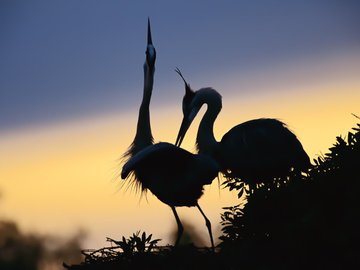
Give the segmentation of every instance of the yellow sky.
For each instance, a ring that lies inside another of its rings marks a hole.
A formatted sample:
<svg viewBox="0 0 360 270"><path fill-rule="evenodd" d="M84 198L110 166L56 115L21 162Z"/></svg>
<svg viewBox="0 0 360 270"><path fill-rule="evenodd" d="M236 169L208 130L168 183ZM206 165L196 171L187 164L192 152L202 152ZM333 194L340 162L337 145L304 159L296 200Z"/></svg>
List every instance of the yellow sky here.
<svg viewBox="0 0 360 270"><path fill-rule="evenodd" d="M143 230L154 233L158 237L166 239L175 224L170 208L160 202L150 194L140 201L137 194L120 190L120 179L115 177L119 170L117 159L125 150L132 139L131 131L125 134L121 126L129 127L133 130L134 119L125 115L121 117L106 117L95 120L70 123L66 123L49 128L35 130L22 130L2 138L0 142L2 153L0 160L1 182L1 187L4 197L0 205L0 217L16 219L24 229L66 235L75 232L79 227L84 228L90 232L89 241L89 247L100 247L105 244L105 237L109 236L115 238L124 235L129 235L137 230ZM222 205L230 205L231 196L226 196L223 191L220 198L216 184L206 189L208 190L205 200L204 209L212 219L219 219L218 214ZM187 211L179 210L183 218L192 218L203 223L200 215L193 210ZM171 140L174 135L168 136L165 131L163 140ZM176 126L168 122L170 130L175 130ZM157 225L161 219L161 228Z"/></svg>
<svg viewBox="0 0 360 270"><path fill-rule="evenodd" d="M120 190L120 179L115 177L119 170L118 159L132 141L136 127L137 110L124 114L104 115L89 119L76 119L71 122L56 123L51 126L41 126L34 128L21 129L0 135L0 189L3 194L0 204L0 218L14 219L26 230L67 235L76 231L80 228L84 228L90 233L86 245L89 249L105 246L105 237L119 238L123 235L127 236L138 230L143 230L167 241L169 234L175 226L175 221L170 208L160 202L150 194L140 201L137 194ZM360 79L349 80L345 82L329 78L329 81L300 84L289 87L285 82L278 85L280 89L269 88L269 94L247 95L243 97L240 93L236 93L237 84L228 83L225 87L233 91L227 96L223 96L223 109L215 124L215 135L219 141L222 135L233 126L247 120L262 117L276 117L288 123L290 129L298 136L311 159L326 151L334 142L337 135L345 135L358 121L351 113L360 114ZM177 107L152 108L152 127L155 140L174 142L182 116L179 102ZM220 220L221 207L238 203L236 195L223 190L219 191L215 180L212 185L206 188L206 192L199 202L216 228ZM207 241L207 234L203 219L196 209L183 208L178 211L181 218L196 226ZM193 151L194 139L203 108L184 140L184 148ZM297 91L288 91L284 88Z"/></svg>

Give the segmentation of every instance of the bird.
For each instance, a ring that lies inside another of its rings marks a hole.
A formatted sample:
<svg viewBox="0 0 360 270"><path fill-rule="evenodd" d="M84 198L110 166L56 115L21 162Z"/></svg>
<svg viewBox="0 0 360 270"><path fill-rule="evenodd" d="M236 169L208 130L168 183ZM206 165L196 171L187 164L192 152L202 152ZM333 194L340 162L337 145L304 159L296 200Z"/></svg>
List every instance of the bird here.
<svg viewBox="0 0 360 270"><path fill-rule="evenodd" d="M220 168L219 164L209 156L200 154L194 154L172 144L165 142L154 143L151 130L149 106L153 87L156 55L156 51L152 43L150 24L150 20L148 20L148 42L146 52L146 60L144 64L144 85L143 98L139 111L136 134L134 140L127 151L124 155L126 160L122 168L121 175L121 179L128 179L143 192L149 190L162 202L166 204L171 208L178 226L178 232L175 246L178 246L183 232L183 226L177 213L176 207L186 206L189 207L196 206L204 218L209 233L212 250L214 250L214 243L211 228L211 223L199 205L198 200L203 195L203 186L210 184L218 175Z"/></svg>
<svg viewBox="0 0 360 270"><path fill-rule="evenodd" d="M232 128L224 135L220 141L216 141L213 130L214 123L222 108L222 96L214 89L209 87L200 89L196 91L192 90L189 83L185 80L180 70L176 67L176 71L180 76L185 84L185 93L182 104L183 118L176 140L176 145L180 146L188 129L202 106L206 103L207 109L200 122L196 139L196 146L198 153L209 155L215 159L221 166L221 171L226 177L239 178L253 189L259 184L264 183L269 183L275 179L286 175L293 170L306 172L310 165L310 160L301 143L298 139L295 134L288 129L286 124L277 119L269 118L262 118L250 120L237 125Z"/></svg>

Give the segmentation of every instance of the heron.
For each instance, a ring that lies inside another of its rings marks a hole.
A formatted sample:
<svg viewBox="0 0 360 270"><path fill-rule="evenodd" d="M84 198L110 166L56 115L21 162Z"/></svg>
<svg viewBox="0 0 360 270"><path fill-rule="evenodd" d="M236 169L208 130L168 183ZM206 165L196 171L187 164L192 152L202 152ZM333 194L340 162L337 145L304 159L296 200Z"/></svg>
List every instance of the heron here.
<svg viewBox="0 0 360 270"><path fill-rule="evenodd" d="M212 157L220 164L223 175L235 178L239 178L252 188L261 183L268 183L274 179L287 175L292 170L301 171L306 171L310 165L310 160L301 143L298 139L295 134L288 129L286 124L277 119L267 118L253 119L237 125L232 128L222 137L221 141L216 141L213 130L214 123L222 108L222 97L214 88L202 88L196 91L192 90L189 83L185 80L180 70L176 68L176 72L180 75L185 85L185 93L182 104L183 114L183 119L176 140L176 145L180 146L188 129L201 108L206 103L207 109L200 122L196 139L196 146L198 153L205 154Z"/></svg>
<svg viewBox="0 0 360 270"><path fill-rule="evenodd" d="M204 218L209 234L212 248L214 251L214 243L211 228L211 223L199 205L198 200L203 195L203 186L211 183L217 177L220 170L219 164L209 156L200 154L193 154L181 148L169 143L165 142L154 143L151 130L149 106L153 87L156 55L156 51L152 43L150 24L150 20L148 20L148 33L146 55L146 60L144 64L144 83L143 98L139 111L136 134L134 140L127 151L123 156L128 159L123 166L121 174L121 179L128 179L143 192L149 190L162 202L170 206L177 222L178 232L175 247L179 244L183 231L183 226L177 213L176 207L185 206L189 207L196 206Z"/></svg>

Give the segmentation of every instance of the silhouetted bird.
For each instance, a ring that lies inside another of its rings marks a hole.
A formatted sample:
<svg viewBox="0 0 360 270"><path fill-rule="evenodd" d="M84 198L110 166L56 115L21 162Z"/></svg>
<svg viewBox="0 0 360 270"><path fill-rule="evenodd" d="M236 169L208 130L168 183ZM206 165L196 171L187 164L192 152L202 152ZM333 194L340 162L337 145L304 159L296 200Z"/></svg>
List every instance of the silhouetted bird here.
<svg viewBox="0 0 360 270"><path fill-rule="evenodd" d="M264 118L252 120L242 123L234 127L223 136L220 142L216 141L213 131L213 127L215 120L220 112L222 107L221 95L215 90L211 88L203 88L197 91L193 91L182 75L179 69L175 70L181 77L185 84L185 94L182 105L183 113L183 120L176 141L176 145L180 146L187 131L193 120L199 111L203 104L207 104L207 109L200 123L197 134L196 144L199 153L205 154L211 156L220 164L222 172L226 175L240 178L245 182L252 186L257 183L266 182L270 181L277 177L285 176L293 169L302 171L306 171L310 164L309 158L296 136L288 129L284 123L276 119L272 119Z"/></svg>
<svg viewBox="0 0 360 270"><path fill-rule="evenodd" d="M211 157L205 155L193 154L172 144L163 142L153 144L153 139L151 131L150 120L149 107L153 85L153 80L155 67L156 53L152 43L150 27L150 23L148 20L148 43L146 53L146 61L144 65L144 86L143 99L140 107L136 134L135 138L129 149L124 156L129 158L122 169L121 175L122 179L128 178L145 193L148 189L161 201L171 207L178 226L178 235L175 246L179 243L183 231L183 227L176 211L175 207L180 206L196 206L204 217L210 237L212 248L214 249L213 237L211 230L211 224L197 202L203 193L203 185L211 184L212 180L217 177L220 167Z"/></svg>

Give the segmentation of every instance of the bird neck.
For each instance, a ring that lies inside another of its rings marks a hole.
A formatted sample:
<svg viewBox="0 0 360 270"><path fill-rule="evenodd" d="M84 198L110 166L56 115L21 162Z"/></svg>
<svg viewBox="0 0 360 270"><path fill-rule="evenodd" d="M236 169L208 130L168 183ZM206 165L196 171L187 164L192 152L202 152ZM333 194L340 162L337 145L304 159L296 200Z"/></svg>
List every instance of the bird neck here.
<svg viewBox="0 0 360 270"><path fill-rule="evenodd" d="M220 111L222 106L221 101L221 96L217 92L213 93L211 91L211 96L209 93L206 97L202 103L207 104L207 109L200 123L197 135L197 148L199 153L205 154L213 156L217 149L218 143L215 138L213 130L215 121Z"/></svg>
<svg viewBox="0 0 360 270"><path fill-rule="evenodd" d="M150 114L149 107L152 93L154 76L154 70L147 67L145 62L144 69L144 86L143 97L142 102L140 106L137 125L136 135L133 143L136 148L136 152L137 152L149 145L153 143L153 138L151 130L150 119Z"/></svg>

